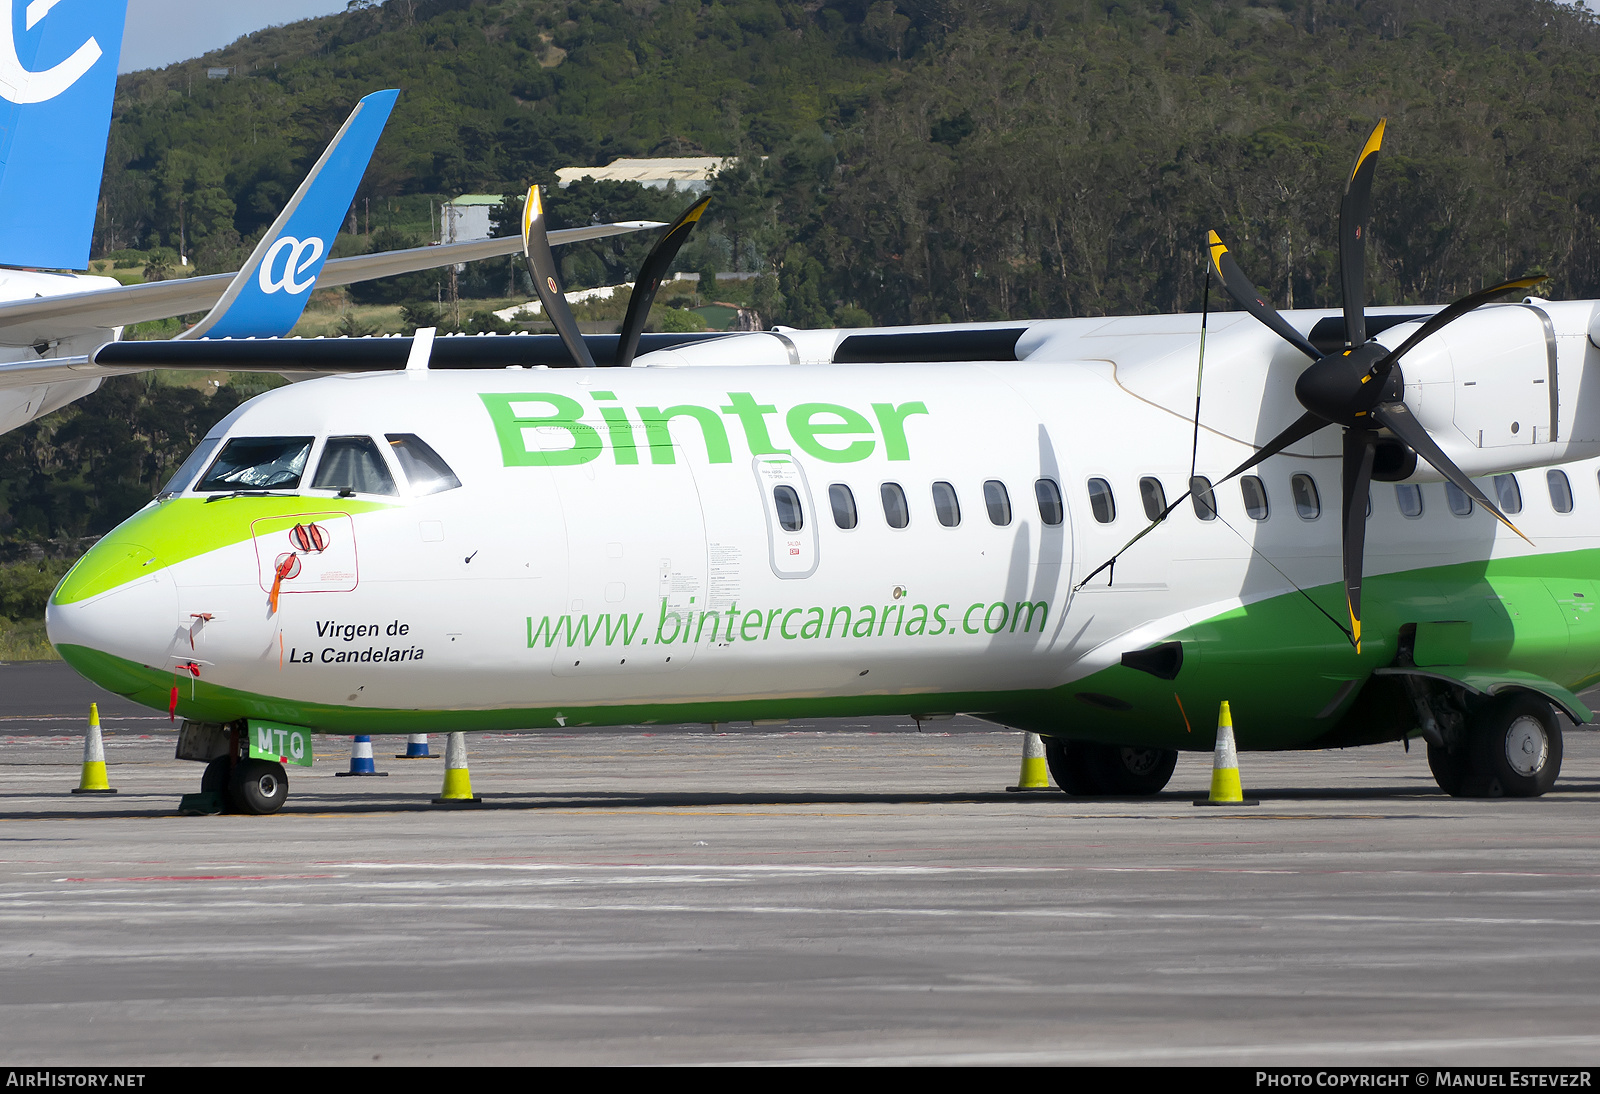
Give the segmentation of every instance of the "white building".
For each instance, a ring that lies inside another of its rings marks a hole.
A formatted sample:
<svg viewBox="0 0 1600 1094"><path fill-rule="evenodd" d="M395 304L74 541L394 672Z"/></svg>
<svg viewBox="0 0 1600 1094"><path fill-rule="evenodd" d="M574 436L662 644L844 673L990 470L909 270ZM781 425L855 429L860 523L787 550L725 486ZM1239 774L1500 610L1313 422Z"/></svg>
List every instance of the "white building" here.
<svg viewBox="0 0 1600 1094"><path fill-rule="evenodd" d="M581 179L634 182L649 188L666 189L671 182L681 192L700 194L708 190L715 175L733 161L723 157L682 157L684 158L616 159L605 167L569 167L556 170L559 186L564 188Z"/></svg>
<svg viewBox="0 0 1600 1094"><path fill-rule="evenodd" d="M504 202L503 196L488 194L463 194L441 205L437 243L461 242L492 238L492 229L490 219L491 210Z"/></svg>

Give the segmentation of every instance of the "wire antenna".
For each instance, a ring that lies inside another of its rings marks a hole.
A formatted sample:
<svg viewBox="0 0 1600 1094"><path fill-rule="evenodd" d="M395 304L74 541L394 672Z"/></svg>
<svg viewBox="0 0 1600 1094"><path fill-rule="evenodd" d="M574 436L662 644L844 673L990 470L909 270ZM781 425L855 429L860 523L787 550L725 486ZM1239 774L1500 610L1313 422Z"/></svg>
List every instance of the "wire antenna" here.
<svg viewBox="0 0 1600 1094"><path fill-rule="evenodd" d="M1211 264L1207 262L1203 293L1195 404L1189 489L1171 503L1142 530L1131 539L1109 559L1094 570L1074 587L1074 592L1080 591L1101 572L1108 571L1108 588L1114 580L1114 567L1117 560L1133 546L1166 520L1175 508L1190 497L1196 473L1204 357L1209 307L1209 293L1211 281Z"/></svg>

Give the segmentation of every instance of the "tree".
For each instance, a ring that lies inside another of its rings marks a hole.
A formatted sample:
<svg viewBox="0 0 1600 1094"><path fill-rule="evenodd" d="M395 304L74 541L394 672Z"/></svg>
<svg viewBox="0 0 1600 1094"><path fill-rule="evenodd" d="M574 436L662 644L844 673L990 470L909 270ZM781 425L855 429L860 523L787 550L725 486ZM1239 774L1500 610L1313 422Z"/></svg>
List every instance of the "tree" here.
<svg viewBox="0 0 1600 1094"><path fill-rule="evenodd" d="M175 254L170 250L163 247L159 247L150 252L142 271L144 279L148 281L160 281L168 278L173 274Z"/></svg>

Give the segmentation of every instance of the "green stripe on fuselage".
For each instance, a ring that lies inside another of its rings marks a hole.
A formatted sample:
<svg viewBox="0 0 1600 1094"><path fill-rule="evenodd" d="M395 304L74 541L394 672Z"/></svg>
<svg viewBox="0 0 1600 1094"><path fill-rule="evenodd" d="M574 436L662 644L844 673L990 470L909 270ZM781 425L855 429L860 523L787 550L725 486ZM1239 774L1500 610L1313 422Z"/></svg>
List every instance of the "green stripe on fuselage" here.
<svg viewBox="0 0 1600 1094"><path fill-rule="evenodd" d="M1480 668L1529 672L1576 691L1600 681L1600 590L1587 575L1600 572L1600 550L1585 550L1413 570L1368 578L1364 589L1365 623L1361 652L1299 592L1282 594L1235 608L1164 637L1184 643L1183 670L1171 681L1117 665L1057 688L1027 691L671 702L577 706L554 701L547 706L483 710L404 710L311 703L220 687L205 680L179 679L178 713L191 719L223 722L245 717L264 718L341 734L433 732L552 728L594 725L698 723L879 714L979 713L998 722L1047 734L1125 744L1184 749L1211 749L1218 705L1229 699L1239 746L1251 749L1306 748L1397 739L1416 727L1409 704L1396 700L1371 709L1372 671L1395 663L1402 625L1462 620L1473 624L1467 664ZM173 673L66 644L59 651L83 676L160 711L168 706ZM1343 603L1342 584L1332 583L1307 591L1335 619Z"/></svg>
<svg viewBox="0 0 1600 1094"><path fill-rule="evenodd" d="M1529 672L1576 692L1600 680L1600 589L1589 575L1600 573L1600 550L1581 550L1412 570L1366 578L1363 590L1363 640L1359 656L1339 628L1310 601L1338 620L1344 607L1343 586L1335 583L1239 606L1162 638L1184 643L1183 668L1173 681L1116 664L1058 690L1059 702L1048 712L1001 717L1007 725L1093 740L1183 749L1212 747L1220 702L1229 700L1239 746L1256 749L1320 747L1394 740L1417 727L1408 702L1360 703L1372 670L1396 664L1402 626L1415 623L1464 620L1472 625L1467 664L1478 668Z"/></svg>
<svg viewBox="0 0 1600 1094"><path fill-rule="evenodd" d="M915 696L881 695L728 701L713 700L581 706L555 701L546 706L459 710L394 709L308 702L241 691L146 666L80 646L62 644L57 650L79 673L108 689L144 705L167 711L173 686L178 688L177 716L197 721L227 722L246 717L284 722L334 734L396 734L578 728L646 724L704 723L885 714L946 714L961 710L986 710L1019 700L1015 693L973 692Z"/></svg>

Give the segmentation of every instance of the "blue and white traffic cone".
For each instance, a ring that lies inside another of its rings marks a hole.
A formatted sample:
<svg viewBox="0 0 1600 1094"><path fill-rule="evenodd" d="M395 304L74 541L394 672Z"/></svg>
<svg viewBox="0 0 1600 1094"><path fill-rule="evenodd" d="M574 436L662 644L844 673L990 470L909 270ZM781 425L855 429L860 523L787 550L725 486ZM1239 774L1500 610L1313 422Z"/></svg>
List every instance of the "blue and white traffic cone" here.
<svg viewBox="0 0 1600 1094"><path fill-rule="evenodd" d="M353 739L350 767L349 771L336 773L336 777L358 776L377 777L387 776L387 772L376 771L370 735L357 735Z"/></svg>
<svg viewBox="0 0 1600 1094"><path fill-rule="evenodd" d="M438 758L436 754L432 754L429 749L428 734L409 734L406 751L402 754L397 754L395 758L407 759L424 758Z"/></svg>

